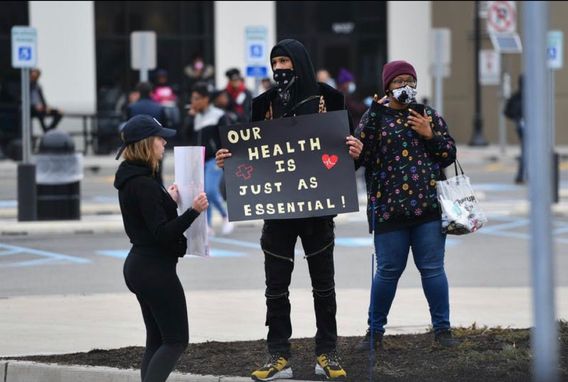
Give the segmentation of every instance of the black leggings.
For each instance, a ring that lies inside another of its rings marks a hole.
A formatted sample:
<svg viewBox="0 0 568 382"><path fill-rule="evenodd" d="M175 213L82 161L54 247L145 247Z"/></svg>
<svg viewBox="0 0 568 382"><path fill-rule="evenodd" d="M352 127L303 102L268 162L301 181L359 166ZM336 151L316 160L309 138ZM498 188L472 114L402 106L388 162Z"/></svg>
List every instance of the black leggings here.
<svg viewBox="0 0 568 382"><path fill-rule="evenodd" d="M124 264L124 277L129 290L135 294L140 304L147 334L145 351L141 367L142 382L161 382L166 380L173 369L177 361L186 348L189 340L186 302L183 288L176 273L176 259L153 257L136 254L131 251Z"/></svg>

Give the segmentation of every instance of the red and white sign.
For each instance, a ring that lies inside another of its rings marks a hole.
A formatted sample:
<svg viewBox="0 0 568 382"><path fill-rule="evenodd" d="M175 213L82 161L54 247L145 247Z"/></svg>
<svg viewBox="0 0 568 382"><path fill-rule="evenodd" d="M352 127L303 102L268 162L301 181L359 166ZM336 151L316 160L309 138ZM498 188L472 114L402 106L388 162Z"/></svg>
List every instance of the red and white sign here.
<svg viewBox="0 0 568 382"><path fill-rule="evenodd" d="M501 65L501 58L498 52L494 50L480 50L479 60L480 74L480 81L481 85L497 85L500 83Z"/></svg>
<svg viewBox="0 0 568 382"><path fill-rule="evenodd" d="M517 14L515 1L488 1L487 18L487 33L511 33L516 32Z"/></svg>

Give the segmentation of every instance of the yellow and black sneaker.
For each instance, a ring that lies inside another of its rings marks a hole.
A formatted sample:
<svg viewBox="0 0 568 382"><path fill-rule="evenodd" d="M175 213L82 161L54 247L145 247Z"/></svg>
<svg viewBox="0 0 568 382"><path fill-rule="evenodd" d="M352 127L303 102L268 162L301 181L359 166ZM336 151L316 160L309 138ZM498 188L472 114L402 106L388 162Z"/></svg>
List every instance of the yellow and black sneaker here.
<svg viewBox="0 0 568 382"><path fill-rule="evenodd" d="M315 374L325 377L326 380L330 380L345 381L347 374L340 364L340 360L339 357L335 351L328 353L324 353L318 356L315 368Z"/></svg>
<svg viewBox="0 0 568 382"><path fill-rule="evenodd" d="M252 373L251 376L252 380L257 381L270 381L278 379L289 379L293 378L293 373L289 363L288 359L284 357L279 354L272 354L269 358L265 365L260 368Z"/></svg>

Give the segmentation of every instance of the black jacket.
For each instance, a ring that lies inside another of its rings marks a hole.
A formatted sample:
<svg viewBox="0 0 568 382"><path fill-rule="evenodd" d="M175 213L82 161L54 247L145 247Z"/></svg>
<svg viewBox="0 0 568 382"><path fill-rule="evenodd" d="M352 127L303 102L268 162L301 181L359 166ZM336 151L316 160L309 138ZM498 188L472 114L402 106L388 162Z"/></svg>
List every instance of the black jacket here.
<svg viewBox="0 0 568 382"><path fill-rule="evenodd" d="M146 164L123 161L120 165L115 175L114 186L119 191L119 201L125 230L133 246L133 250L143 255L162 257L177 260L177 257L183 257L187 248L187 240L183 234L200 213L190 208L178 217L177 212L177 205L167 192L152 175L152 171Z"/></svg>
<svg viewBox="0 0 568 382"><path fill-rule="evenodd" d="M316 81L314 69L308 54L303 45L296 40L291 39L287 39L278 43L273 49L279 47L285 51L291 59L297 79L294 85L292 101L290 103L292 114L297 115L302 115L318 113L320 104L320 95L324 99L326 111L346 110L344 95L339 91L324 83L319 83ZM275 113L269 118L277 118L281 117L278 112L279 108L274 106L279 102L279 98L276 88L274 87L253 99L252 104L252 111L251 122L266 120L268 111ZM321 220L326 220L337 215L319 217L295 219L295 224L318 224ZM349 127L352 135L354 131L351 118L349 115ZM284 223L289 225L289 220L271 220ZM313 100L300 104L305 100L309 98L313 96ZM298 103L302 106L297 107Z"/></svg>
<svg viewBox="0 0 568 382"><path fill-rule="evenodd" d="M292 39L286 39L281 41L273 47L273 50L278 49L285 51L290 58L293 64L293 69L296 76L296 81L292 89L292 98L288 109L295 115L301 115L317 113L319 112L320 101L318 96L323 96L327 112L328 111L346 110L344 95L340 92L327 84L317 82L312 62L305 48L299 41ZM281 107L278 107L279 99L277 91L275 86L252 100L252 111L251 122L265 120L268 112L271 108L273 112L272 118L277 118L281 116L278 110L285 110ZM351 116L349 116L350 132L353 133L353 126Z"/></svg>

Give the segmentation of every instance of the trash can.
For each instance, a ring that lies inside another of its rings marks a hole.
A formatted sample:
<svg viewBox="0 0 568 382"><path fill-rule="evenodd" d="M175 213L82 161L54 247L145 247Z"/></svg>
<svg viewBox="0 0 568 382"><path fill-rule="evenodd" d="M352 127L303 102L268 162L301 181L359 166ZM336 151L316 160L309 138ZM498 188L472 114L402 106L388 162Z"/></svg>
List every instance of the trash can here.
<svg viewBox="0 0 568 382"><path fill-rule="evenodd" d="M83 177L83 158L81 153L76 153L74 142L68 133L56 129L49 131L42 136L39 143L38 152L35 156L36 168L37 198L37 220L75 220L80 219L80 182Z"/></svg>

